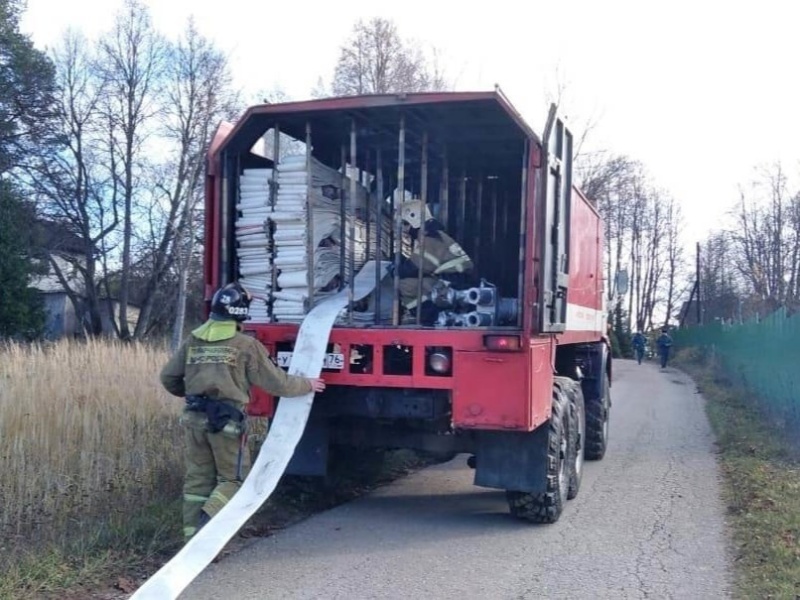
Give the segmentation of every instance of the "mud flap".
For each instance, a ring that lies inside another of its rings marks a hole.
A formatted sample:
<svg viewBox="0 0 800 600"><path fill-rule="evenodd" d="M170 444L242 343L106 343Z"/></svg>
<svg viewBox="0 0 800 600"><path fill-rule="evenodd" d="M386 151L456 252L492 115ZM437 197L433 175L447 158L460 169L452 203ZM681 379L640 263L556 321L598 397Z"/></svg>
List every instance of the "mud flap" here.
<svg viewBox="0 0 800 600"><path fill-rule="evenodd" d="M327 471L330 429L326 420L317 418L313 417L308 421L301 439L286 470L287 474L302 476L325 476Z"/></svg>
<svg viewBox="0 0 800 600"><path fill-rule="evenodd" d="M476 453L476 466L474 482L477 486L534 493L543 493L546 487L547 475L548 428L546 424L530 432L479 431Z"/></svg>

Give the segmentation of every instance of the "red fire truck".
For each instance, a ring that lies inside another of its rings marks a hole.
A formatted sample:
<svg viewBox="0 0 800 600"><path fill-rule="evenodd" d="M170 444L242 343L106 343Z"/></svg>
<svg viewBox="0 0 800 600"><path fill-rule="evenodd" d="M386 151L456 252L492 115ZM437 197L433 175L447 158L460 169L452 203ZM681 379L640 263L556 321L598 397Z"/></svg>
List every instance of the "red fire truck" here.
<svg viewBox="0 0 800 600"><path fill-rule="evenodd" d="M376 282L367 318L357 318L365 304L351 302L331 332L324 374L329 389L316 397L309 422L287 473L324 475L331 445L365 448L407 448L446 453L469 453L475 485L505 490L513 515L535 522L556 522L567 500L579 492L584 459L602 459L608 444L612 362L605 332L602 222L595 208L572 183L572 135L553 106L542 138L535 134L499 90L482 93L427 93L336 98L251 107L234 126L220 129L209 150L205 213L205 279L207 299L218 286L243 277L236 235L243 178L255 168L279 172L290 142L292 151L341 173L341 210L341 273L332 286L346 289L359 263L372 257L397 264L410 247L398 224L396 203L407 195L422 200L446 231L472 258L476 280L469 289L450 289L439 320L431 326L402 316L396 273ZM267 317L245 326L282 365L291 352L299 324L276 316L276 298L281 297L281 269L270 238L259 256L271 264L269 286L256 291ZM256 392L250 414L271 416L278 400ZM282 185L279 176L264 189L268 213ZM311 307L315 291L312 274L304 311ZM355 205L356 185L360 185L367 202ZM366 235L355 240L355 221L366 227ZM308 258L315 255L312 236L308 234ZM275 232L266 216L264 232ZM459 302L471 310L458 313Z"/></svg>

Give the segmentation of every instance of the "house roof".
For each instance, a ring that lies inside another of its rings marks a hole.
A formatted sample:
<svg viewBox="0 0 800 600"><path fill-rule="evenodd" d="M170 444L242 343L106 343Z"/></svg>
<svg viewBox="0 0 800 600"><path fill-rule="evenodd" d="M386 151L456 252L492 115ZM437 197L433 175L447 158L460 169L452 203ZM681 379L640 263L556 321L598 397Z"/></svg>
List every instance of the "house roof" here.
<svg viewBox="0 0 800 600"><path fill-rule="evenodd" d="M85 252L85 248L83 238L72 231L67 224L43 219L39 219L35 222L31 232L32 244L34 249L51 253L62 253L79 254Z"/></svg>

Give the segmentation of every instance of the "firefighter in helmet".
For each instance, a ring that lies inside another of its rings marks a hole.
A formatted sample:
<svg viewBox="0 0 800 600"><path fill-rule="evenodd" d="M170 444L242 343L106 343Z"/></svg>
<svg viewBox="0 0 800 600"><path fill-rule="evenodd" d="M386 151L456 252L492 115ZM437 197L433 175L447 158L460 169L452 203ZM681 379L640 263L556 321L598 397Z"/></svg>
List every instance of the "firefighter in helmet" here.
<svg viewBox="0 0 800 600"><path fill-rule="evenodd" d="M250 467L246 443L246 410L251 386L256 386L276 396L292 397L325 390L325 383L320 379L288 375L273 363L260 342L240 332L241 323L248 319L251 294L238 283L232 283L218 290L213 297L209 319L192 333L161 371L161 383L169 393L187 399L180 421L184 427L186 469L183 500L183 536L188 540L224 506L238 490Z"/></svg>
<svg viewBox="0 0 800 600"><path fill-rule="evenodd" d="M444 226L437 220L433 218L427 205L422 200L410 200L402 203L400 207L404 230L410 237L413 247L410 257L401 261L399 272L399 290L401 302L409 316L416 316L416 310L420 311L421 324L433 324L439 311L430 300L431 291L439 279L443 278L455 286L460 287L471 284L473 262L460 245L444 231ZM422 269L422 297L418 299L418 275ZM424 249L421 243L424 235Z"/></svg>

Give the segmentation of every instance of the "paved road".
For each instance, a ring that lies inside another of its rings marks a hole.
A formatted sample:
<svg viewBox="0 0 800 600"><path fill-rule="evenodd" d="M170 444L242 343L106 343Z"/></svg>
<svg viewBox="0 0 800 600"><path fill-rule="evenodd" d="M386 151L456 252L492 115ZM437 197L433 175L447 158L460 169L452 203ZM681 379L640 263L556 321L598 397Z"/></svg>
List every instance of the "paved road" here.
<svg viewBox="0 0 800 600"><path fill-rule="evenodd" d="M678 371L624 361L616 363L610 446L604 461L587 463L580 496L569 502L558 524L529 526L509 518L503 493L474 487L464 457L418 473L359 500L314 517L210 566L181 597L189 599L434 599L633 598L716 599L728 597L730 577L718 470L713 453L712 438L695 385Z"/></svg>

